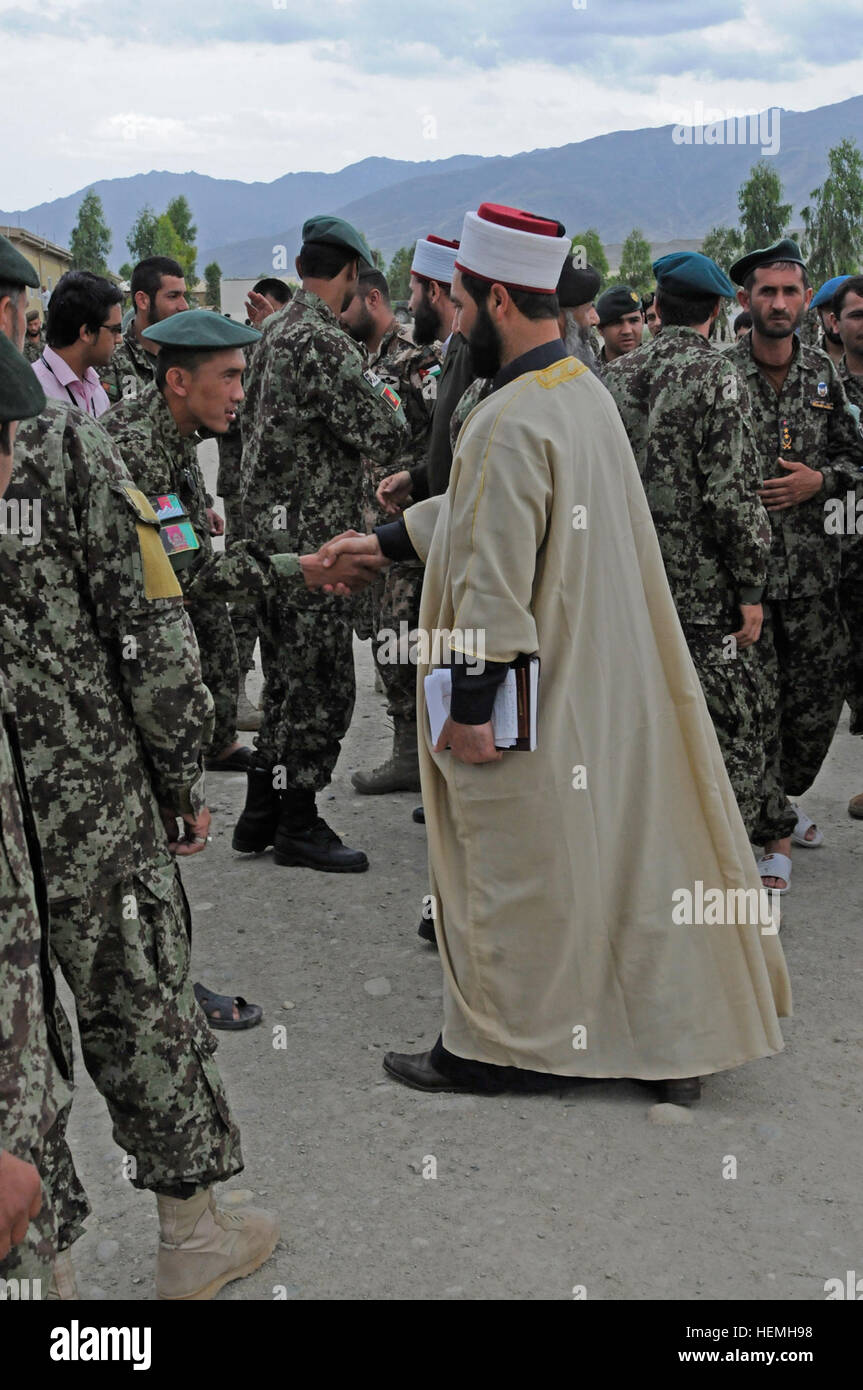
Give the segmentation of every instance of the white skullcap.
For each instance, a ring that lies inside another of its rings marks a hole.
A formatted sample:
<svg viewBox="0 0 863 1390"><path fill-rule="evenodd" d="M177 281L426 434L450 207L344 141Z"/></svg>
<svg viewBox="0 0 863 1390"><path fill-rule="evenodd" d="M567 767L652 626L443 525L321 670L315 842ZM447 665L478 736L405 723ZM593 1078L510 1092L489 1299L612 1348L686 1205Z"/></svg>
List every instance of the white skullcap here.
<svg viewBox="0 0 863 1390"><path fill-rule="evenodd" d="M512 288L538 293L555 293L563 266L570 249L570 241L560 223L519 210L492 204L482 204L477 212L468 212L465 216L460 245L454 266L461 271L489 282L499 282Z"/></svg>
<svg viewBox="0 0 863 1390"><path fill-rule="evenodd" d="M459 241L449 241L430 234L428 237L417 241L410 272L422 279L433 280L446 285L451 284L455 258L459 245Z"/></svg>

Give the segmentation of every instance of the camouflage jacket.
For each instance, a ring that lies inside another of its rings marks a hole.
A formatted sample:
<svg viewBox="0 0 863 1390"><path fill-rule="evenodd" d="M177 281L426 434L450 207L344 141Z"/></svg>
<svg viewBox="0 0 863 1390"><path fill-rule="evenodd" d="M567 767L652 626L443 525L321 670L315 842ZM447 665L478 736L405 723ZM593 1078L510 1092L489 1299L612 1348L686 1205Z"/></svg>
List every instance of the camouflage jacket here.
<svg viewBox="0 0 863 1390"><path fill-rule="evenodd" d="M26 360L32 363L38 360L41 355L45 345L45 339L43 334L40 334L39 338L35 340L26 336L22 351Z"/></svg>
<svg viewBox="0 0 863 1390"><path fill-rule="evenodd" d="M856 407L856 411L852 410L858 423L858 432L863 439L863 376L851 373L843 356L836 371L841 381L849 403L852 407Z"/></svg>
<svg viewBox="0 0 863 1390"><path fill-rule="evenodd" d="M40 853L26 791L9 687L0 675L0 1149L29 1162L32 1148L46 1134L71 1095L64 1081L70 1078L54 1018L54 982L49 960L48 911Z"/></svg>
<svg viewBox="0 0 863 1390"><path fill-rule="evenodd" d="M134 318L121 341L115 349L110 361L98 374L112 406L123 400L133 400L154 380L156 356L142 348L137 340Z"/></svg>
<svg viewBox="0 0 863 1390"><path fill-rule="evenodd" d="M148 499L169 493L176 493L188 513L201 547L197 560L200 565L213 551L206 508L210 503L196 454L196 436L181 436L165 397L152 382L137 397L124 400L101 417L100 423L110 436L131 477ZM179 572L180 585L185 588L191 579L194 567Z"/></svg>
<svg viewBox="0 0 863 1390"><path fill-rule="evenodd" d="M667 326L659 336L608 364L603 381L615 400L636 457L656 530L671 589L682 623L722 626L737 620L736 604L760 602L766 581L771 532L767 514L757 495L760 467L746 388L734 364L693 327Z"/></svg>
<svg viewBox="0 0 863 1390"><path fill-rule="evenodd" d="M452 413L465 391L475 378L467 341L459 332L450 336L444 353L442 369L437 382L436 397L425 458L410 469L413 500L418 501L447 491L452 463L452 451L450 439L450 424Z"/></svg>
<svg viewBox="0 0 863 1390"><path fill-rule="evenodd" d="M395 320L384 336L376 353L369 358L368 364L372 372L390 385L400 396L409 431L405 447L387 471L411 469L423 460L427 451L432 415L436 399L438 379L441 373L441 359L433 346L417 346L404 333L399 321Z"/></svg>
<svg viewBox="0 0 863 1390"><path fill-rule="evenodd" d="M474 408L491 394L493 387L493 378L477 378L468 387L456 405L450 420L450 436L451 448L454 456L459 433L468 416Z"/></svg>
<svg viewBox="0 0 863 1390"><path fill-rule="evenodd" d="M248 479L244 510L248 537L267 551L283 548L272 545L274 531L281 531L294 551L309 552L340 532L359 525L362 507L362 456L377 464L391 464L404 446L406 426L404 411L385 382L377 383L366 370L360 349L339 325L338 319L318 296L302 288L274 318L273 324L257 346L250 387L251 405L243 414L249 425L244 466Z"/></svg>
<svg viewBox="0 0 863 1390"><path fill-rule="evenodd" d="M212 711L212 698L201 680L198 649L174 574L160 543L155 515L126 473L101 425L61 402L49 401L41 416L18 426L12 478L4 499L39 524L7 530L0 540L0 665L12 683L27 774L51 900L83 897L95 884L113 883L164 853L165 839L155 802L177 810L196 810L203 802L199 752Z"/></svg>
<svg viewBox="0 0 863 1390"><path fill-rule="evenodd" d="M780 432L786 424L787 456L823 473L823 487L807 501L771 514L772 542L766 598L774 600L811 596L835 588L839 580L840 552L839 537L825 533L825 501L853 489L862 478L863 453L843 387L831 360L822 351L801 344L795 336L789 370L779 395L760 370L751 352L751 333L725 354L725 361L735 361L749 390L762 479L784 476L780 462Z"/></svg>

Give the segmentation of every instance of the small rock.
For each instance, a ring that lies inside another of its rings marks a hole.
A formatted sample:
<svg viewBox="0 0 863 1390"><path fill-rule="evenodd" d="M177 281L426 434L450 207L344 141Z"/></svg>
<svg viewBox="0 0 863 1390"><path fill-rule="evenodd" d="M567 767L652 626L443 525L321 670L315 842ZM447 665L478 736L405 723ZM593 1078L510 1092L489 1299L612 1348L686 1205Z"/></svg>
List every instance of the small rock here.
<svg viewBox="0 0 863 1390"><path fill-rule="evenodd" d="M223 1194L219 1198L220 1202L228 1206L236 1206L244 1204L252 1200L254 1194L251 1190L245 1189L236 1189Z"/></svg>
<svg viewBox="0 0 863 1390"><path fill-rule="evenodd" d="M287 1010L291 1010L295 1008L295 1002L290 1000L284 1000L282 1007Z"/></svg>
<svg viewBox="0 0 863 1390"><path fill-rule="evenodd" d="M201 903L197 903L193 905L193 910L200 912L211 910L214 906L214 904L210 902L203 902Z"/></svg>
<svg viewBox="0 0 863 1390"><path fill-rule="evenodd" d="M119 1251L119 1241L108 1239L98 1243L96 1251L96 1255L98 1260L103 1263L107 1263L114 1259Z"/></svg>
<svg viewBox="0 0 863 1390"><path fill-rule="evenodd" d="M388 979L384 977L376 977L364 982L364 990L373 997L383 997L391 994L391 985Z"/></svg>
<svg viewBox="0 0 863 1390"><path fill-rule="evenodd" d="M648 1111L648 1119L651 1123L672 1126L684 1126L693 1124L692 1113L687 1108L668 1103L659 1103L652 1106Z"/></svg>

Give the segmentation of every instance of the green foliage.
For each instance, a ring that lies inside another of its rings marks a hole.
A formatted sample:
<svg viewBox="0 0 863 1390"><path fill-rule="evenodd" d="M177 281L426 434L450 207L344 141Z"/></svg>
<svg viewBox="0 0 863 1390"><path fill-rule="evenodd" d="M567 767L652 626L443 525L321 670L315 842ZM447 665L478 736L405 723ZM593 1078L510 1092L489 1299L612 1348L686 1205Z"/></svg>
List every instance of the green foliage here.
<svg viewBox="0 0 863 1390"><path fill-rule="evenodd" d="M220 290L221 268L215 261L208 264L204 270L204 278L206 285L205 303L217 309L221 308Z"/></svg>
<svg viewBox="0 0 863 1390"><path fill-rule="evenodd" d="M145 205L139 212L136 219L127 235L126 243L132 258L133 265L157 253L155 249L157 228L157 219L150 205Z"/></svg>
<svg viewBox="0 0 863 1390"><path fill-rule="evenodd" d="M597 294L607 287L609 268L607 257L597 230L592 227L583 232L575 235L572 239L571 248L574 254L581 249L583 253L579 258L582 264L576 263L582 269L584 263L590 264L602 277L600 286Z"/></svg>
<svg viewBox="0 0 863 1390"><path fill-rule="evenodd" d="M811 278L816 285L837 275L856 274L863 258L863 155L853 139L846 138L828 152L829 173L823 184L809 193L813 203L801 211L805 230L804 253Z"/></svg>
<svg viewBox="0 0 863 1390"><path fill-rule="evenodd" d="M83 199L79 209L78 219L70 237L70 247L73 269L84 270L103 276L108 274L107 258L111 249L112 239L110 231L105 221L102 201L91 188Z"/></svg>
<svg viewBox="0 0 863 1390"><path fill-rule="evenodd" d="M785 235L792 212L792 205L781 203L783 188L779 176L765 158L752 165L749 177L738 192L738 206L741 217L744 253L770 245Z"/></svg>
<svg viewBox="0 0 863 1390"><path fill-rule="evenodd" d="M131 262L124 262L119 268L117 273L122 281L130 281L134 268Z"/></svg>
<svg viewBox="0 0 863 1390"><path fill-rule="evenodd" d="M180 239L191 246L195 243L198 228L193 224L191 209L185 196L179 195L170 201L166 209L166 214L172 223Z"/></svg>
<svg viewBox="0 0 863 1390"><path fill-rule="evenodd" d="M654 281L650 244L644 236L640 228L633 228L623 243L618 282L630 285L642 296L652 288Z"/></svg>
<svg viewBox="0 0 863 1390"><path fill-rule="evenodd" d="M135 263L154 255L169 256L178 261L183 268L187 286L191 290L196 280L196 268L197 248L195 244L197 229L192 220L191 210L185 195L180 195L170 201L164 213L157 217L152 208L146 205L140 210L127 236L126 243Z"/></svg>
<svg viewBox="0 0 863 1390"><path fill-rule="evenodd" d="M722 226L716 226L711 229L704 239L701 250L702 254L712 259L727 275L730 268L743 254L741 236L739 229Z"/></svg>
<svg viewBox="0 0 863 1390"><path fill-rule="evenodd" d="M386 272L386 277L389 285L391 300L407 300L410 296L410 268L413 256L413 246L405 246L398 249L395 253Z"/></svg>

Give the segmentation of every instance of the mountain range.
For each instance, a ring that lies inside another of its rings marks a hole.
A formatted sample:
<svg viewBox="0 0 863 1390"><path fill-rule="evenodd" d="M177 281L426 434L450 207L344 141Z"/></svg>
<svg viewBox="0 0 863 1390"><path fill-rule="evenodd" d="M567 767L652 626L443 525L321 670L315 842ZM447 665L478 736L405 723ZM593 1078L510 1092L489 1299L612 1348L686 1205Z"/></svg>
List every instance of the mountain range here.
<svg viewBox="0 0 863 1390"><path fill-rule="evenodd" d="M774 109L761 120L760 134L751 120L745 132L746 143L702 143L706 130L666 126L619 132L511 156L488 157L464 155L418 163L371 156L336 173L304 172L286 174L270 183L217 179L195 173L152 172L90 184L100 196L113 237L112 268L128 259L125 237L144 203L159 212L180 192L187 197L198 229L199 269L215 258L226 276L254 276L271 271L274 247L284 246L291 269L305 218L320 211L337 214L357 225L386 258L428 231L457 237L465 210L484 201L505 203L556 217L573 233L595 226L606 243L620 243L633 226L639 226L652 244L701 238L714 224L737 224L737 191L764 148L777 147L768 157L782 180L785 200L793 205L792 225L800 225L800 210L827 173L827 150L849 136L863 148L863 95L803 113ZM19 226L67 246L86 188L32 208L0 213L0 223ZM711 134L727 137L728 128L716 127Z"/></svg>

